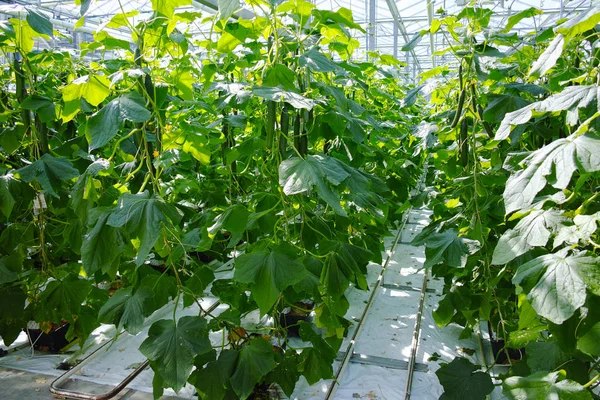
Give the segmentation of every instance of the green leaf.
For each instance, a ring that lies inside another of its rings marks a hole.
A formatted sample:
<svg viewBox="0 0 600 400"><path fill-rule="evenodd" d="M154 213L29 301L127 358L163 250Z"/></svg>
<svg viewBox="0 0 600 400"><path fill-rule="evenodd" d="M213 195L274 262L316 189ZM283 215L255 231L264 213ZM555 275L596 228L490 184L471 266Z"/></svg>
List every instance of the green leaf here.
<svg viewBox="0 0 600 400"><path fill-rule="evenodd" d="M229 380L234 371L239 354L237 350L228 349L221 352L218 359L210 362L205 367L195 370L190 377L189 382L193 384L197 390L200 397L204 400L223 399L229 386Z"/></svg>
<svg viewBox="0 0 600 400"><path fill-rule="evenodd" d="M107 104L99 111L91 116L88 121L87 132L90 138L89 150L91 151L107 144L110 140L116 136L120 129L122 129L126 120L135 123L141 123L149 120L152 115L146 108L144 99L139 93L133 92L121 96L114 99Z"/></svg>
<svg viewBox="0 0 600 400"><path fill-rule="evenodd" d="M340 215L345 216L348 214L341 207L339 199L332 190L330 185L338 186L351 175L329 157L318 155L311 155L304 159L299 157L295 157L285 160L280 164L279 171L279 183L283 188L285 195L301 194L309 194L314 187L321 198L335 210Z"/></svg>
<svg viewBox="0 0 600 400"><path fill-rule="evenodd" d="M275 87L261 86L257 86L251 89L255 95L264 99L279 102L287 102L295 108L298 109L305 109L310 110L314 107L315 103L312 99L307 98L297 93L283 90L283 89Z"/></svg>
<svg viewBox="0 0 600 400"><path fill-rule="evenodd" d="M297 382L300 376L299 370L299 357L295 351L286 351L283 360L278 364L276 368L269 373L265 379L265 381L277 383L286 395L291 398L292 394L293 393Z"/></svg>
<svg viewBox="0 0 600 400"><path fill-rule="evenodd" d="M436 373L440 383L444 388L444 393L439 399L452 399L461 400L465 399L476 400L482 400L493 391L494 385L489 374L479 371L475 371L479 368L464 358L456 358L450 363L442 366Z"/></svg>
<svg viewBox="0 0 600 400"><path fill-rule="evenodd" d="M42 96L36 95L29 95L21 104L21 108L27 110L35 110L41 122L50 122L56 120L56 111L54 102L50 98Z"/></svg>
<svg viewBox="0 0 600 400"><path fill-rule="evenodd" d="M405 107L409 107L415 104L419 93L424 87L426 85L419 85L407 91L406 95L401 104Z"/></svg>
<svg viewBox="0 0 600 400"><path fill-rule="evenodd" d="M111 214L111 211L105 211L94 217L95 221L91 230L84 236L81 249L82 263L88 275L92 275L99 270L104 273L108 273L113 270L115 262L119 259L124 247L124 241L118 229L108 225L108 220Z"/></svg>
<svg viewBox="0 0 600 400"><path fill-rule="evenodd" d="M574 172L578 169L588 172L600 171L600 139L596 136L590 133L580 136L572 135L566 138L557 140L530 154L523 162L526 168L511 175L507 182L503 195L507 214L517 210L526 209L530 207L536 196L546 185L550 177L554 176L552 187L559 189L565 189L568 185Z"/></svg>
<svg viewBox="0 0 600 400"><path fill-rule="evenodd" d="M228 208L221 214L216 217L213 222L213 225L208 228L208 233L212 235L216 234L221 229L225 229L232 233L242 233L246 230L249 214L248 210L242 204L237 204Z"/></svg>
<svg viewBox="0 0 600 400"><path fill-rule="evenodd" d="M321 274L320 281L325 287L327 295L335 299L339 299L347 289L349 282L353 282L359 289L368 290L368 284L365 278L367 271L366 267L373 254L372 252L364 248L350 244L336 241L331 243L322 239L319 245L323 252L327 252L329 254L326 260Z"/></svg>
<svg viewBox="0 0 600 400"><path fill-rule="evenodd" d="M512 28L522 20L527 18L531 18L537 15L543 14L543 11L539 10L534 7L529 7L531 8L526 9L515 14L510 16L504 29L505 34L506 33L510 32Z"/></svg>
<svg viewBox="0 0 600 400"><path fill-rule="evenodd" d="M220 16L221 20L227 19L236 11L240 8L240 4L239 0L217 0L218 9Z"/></svg>
<svg viewBox="0 0 600 400"><path fill-rule="evenodd" d="M27 325L28 320L25 314L25 303L27 299L26 293L20 287L0 286L0 303L3 305L0 308L0 335L6 347L14 342L22 331L22 328Z"/></svg>
<svg viewBox="0 0 600 400"><path fill-rule="evenodd" d="M558 342L554 340L550 340L548 341L536 341L529 343L525 349L527 356L527 364L532 372L545 371L551 370L561 365L566 361L572 358L562 350Z"/></svg>
<svg viewBox="0 0 600 400"><path fill-rule="evenodd" d="M533 278L543 274L529 293L527 298L538 314L556 324L560 324L572 316L577 309L585 304L586 294L586 285L582 276L586 270L595 268L598 262L595 258L587 256L583 253L567 256L569 249L565 249L556 253L540 256L520 266L512 280L516 284L521 283L524 279Z"/></svg>
<svg viewBox="0 0 600 400"><path fill-rule="evenodd" d="M303 54L299 58L299 62L301 67L305 67L309 68L315 72L324 72L322 73L333 72L338 70L341 68L339 66L316 48L311 48L309 51Z"/></svg>
<svg viewBox="0 0 600 400"><path fill-rule="evenodd" d="M296 74L286 66L282 64L275 64L267 70L267 72L263 81L263 85L266 86L278 87L279 86L286 90L292 91L296 90Z"/></svg>
<svg viewBox="0 0 600 400"><path fill-rule="evenodd" d="M83 98L93 106L97 106L108 97L110 93L109 88L111 84L109 79L105 76L101 75L86 75L74 80L63 89L63 99L65 103Z"/></svg>
<svg viewBox="0 0 600 400"><path fill-rule="evenodd" d="M23 181L28 182L37 181L45 192L57 198L59 197L58 192L61 187L60 182L72 179L80 175L78 170L73 167L69 160L62 158L56 158L49 154L44 154L41 158L29 165L18 170L19 175Z"/></svg>
<svg viewBox="0 0 600 400"><path fill-rule="evenodd" d="M18 279L18 275L21 271L23 266L23 261L19 253L16 252L2 257L0 257L0 285L1 285L13 282Z"/></svg>
<svg viewBox="0 0 600 400"><path fill-rule="evenodd" d="M546 400L550 399L573 400L592 400L591 394L581 385L573 381L567 380L562 380L557 382L561 373L557 372L545 373L547 372L539 372L526 377L515 376L505 379L503 383L503 392L509 399L520 400L524 399L531 400Z"/></svg>
<svg viewBox="0 0 600 400"><path fill-rule="evenodd" d="M208 336L207 322L204 318L197 316L186 316L179 319L176 324L173 320L160 320L154 323L149 330L148 337L140 346L140 352L150 360L153 370L163 378L166 387L171 387L177 392L184 386L192 370L194 358L199 355L212 351L212 346Z"/></svg>
<svg viewBox="0 0 600 400"><path fill-rule="evenodd" d="M475 252L479 249L480 245L478 241L459 236L457 231L453 230L446 230L446 231L434 234L425 239L426 251L426 257L425 268L430 267L444 261L449 267L465 268L467 257Z"/></svg>
<svg viewBox="0 0 600 400"><path fill-rule="evenodd" d="M545 75L549 70L555 66L556 62L562 53L565 42L565 38L562 34L558 34L553 40L546 49L540 56L533 64L529 73L528 76L536 78Z"/></svg>
<svg viewBox="0 0 600 400"><path fill-rule="evenodd" d="M418 33L415 33L411 39L411 40L406 43L401 47L401 51L407 52L408 51L414 50L417 45L421 40L423 36L422 36L420 32L416 32Z"/></svg>
<svg viewBox="0 0 600 400"><path fill-rule="evenodd" d="M300 365L299 370L305 377L310 385L314 384L323 379L333 378L333 364L337 355L335 350L318 334L313 329L312 324L303 321L299 321L299 329L300 337L305 341L311 342L312 347L303 349L300 355Z"/></svg>
<svg viewBox="0 0 600 400"><path fill-rule="evenodd" d="M355 29L363 33L367 33L362 27L362 26L354 22L352 12L349 8L341 7L336 11L324 10L314 10L313 14L320 16L324 23L329 20L337 23L347 27L351 29ZM306 1L303 3L307 3Z"/></svg>
<svg viewBox="0 0 600 400"><path fill-rule="evenodd" d="M7 175L0 176L0 210L5 217L9 218L12 212L14 206L16 202L11 192L11 184L16 181L11 173L5 174Z"/></svg>
<svg viewBox="0 0 600 400"><path fill-rule="evenodd" d="M502 121L506 114L525 107L531 103L517 96L506 94L498 95L490 96L490 100L484 112L483 116L486 121L491 123L500 122Z"/></svg>
<svg viewBox="0 0 600 400"><path fill-rule="evenodd" d="M132 237L136 237L140 239L140 244L136 261L136 265L140 266L145 260L161 233L162 225L169 222L178 223L181 217L174 206L166 203L161 199L145 191L144 193L134 194L127 193L122 196L117 205L117 208L112 212L107 221L107 224L114 227L125 227L127 231Z"/></svg>
<svg viewBox="0 0 600 400"><path fill-rule="evenodd" d="M172 18L174 14L175 9L179 7L190 5L192 4L192 0L151 0L153 10L163 15L168 18Z"/></svg>
<svg viewBox="0 0 600 400"><path fill-rule="evenodd" d="M293 247L286 245L279 246L265 249L244 254L236 259L234 278L239 282L249 284L254 299L258 305L262 314L267 314L277 300L279 296L284 289L301 281L306 275L306 271L303 265L299 260Z"/></svg>
<svg viewBox="0 0 600 400"><path fill-rule="evenodd" d="M583 108L590 104L597 96L597 86L593 85L587 86L569 86L561 92L548 97L545 100L533 103L515 111L506 114L493 140L504 140L509 137L511 131L514 126L523 124L529 121L533 116L533 112L540 113L565 111L570 110L567 114L567 122L571 125L575 125L578 116L576 112L578 108Z"/></svg>
<svg viewBox="0 0 600 400"><path fill-rule="evenodd" d="M275 354L272 346L268 341L261 337L257 337L246 343L240 351L235 371L230 380L233 389L238 396L242 399L246 399L252 392L256 384L260 382L265 375L276 367L276 363L274 359Z"/></svg>
<svg viewBox="0 0 600 400"><path fill-rule="evenodd" d="M49 282L45 289L40 295L38 304L42 307L38 312L38 320L52 321L57 323L64 319L70 320L80 314L81 306L92 288L91 283L84 279L80 279L76 274L71 274L61 280L56 280Z"/></svg>
<svg viewBox="0 0 600 400"><path fill-rule="evenodd" d="M600 322L598 322L588 331L582 336L577 340L577 349L589 355L596 357L600 356Z"/></svg>
<svg viewBox="0 0 600 400"><path fill-rule="evenodd" d="M566 220L561 211L551 209L549 210L535 210L525 217L512 229L507 230L500 238L493 254L492 263L494 265L506 264L515 258L525 253L534 247L542 247L546 245L552 233L556 233Z"/></svg>
<svg viewBox="0 0 600 400"><path fill-rule="evenodd" d="M32 7L26 7L27 13L26 19L30 27L35 31L40 34L49 35L47 36L53 37L53 28L51 23L49 17Z"/></svg>
<svg viewBox="0 0 600 400"><path fill-rule="evenodd" d="M572 38L577 35L588 31L594 28L600 21L600 7L596 6L590 8L584 12L582 12L576 16L558 27L557 31L568 38Z"/></svg>
<svg viewBox="0 0 600 400"><path fill-rule="evenodd" d="M129 287L124 289L120 289L115 292L99 311L98 320L103 323L111 324L115 324L119 331L124 328L129 333L134 335L138 333L142 330L144 323L144 302L152 297L152 293L148 288L140 287L134 294L133 287Z"/></svg>

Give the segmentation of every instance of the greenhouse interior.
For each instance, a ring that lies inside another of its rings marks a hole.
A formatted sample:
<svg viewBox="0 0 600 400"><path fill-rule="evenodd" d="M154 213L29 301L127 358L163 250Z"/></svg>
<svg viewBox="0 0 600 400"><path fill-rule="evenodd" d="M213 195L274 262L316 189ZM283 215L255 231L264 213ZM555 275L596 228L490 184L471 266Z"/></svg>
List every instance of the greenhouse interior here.
<svg viewBox="0 0 600 400"><path fill-rule="evenodd" d="M8 0L0 2L0 398L4 400L73 399L249 399L600 400L600 0Z"/></svg>

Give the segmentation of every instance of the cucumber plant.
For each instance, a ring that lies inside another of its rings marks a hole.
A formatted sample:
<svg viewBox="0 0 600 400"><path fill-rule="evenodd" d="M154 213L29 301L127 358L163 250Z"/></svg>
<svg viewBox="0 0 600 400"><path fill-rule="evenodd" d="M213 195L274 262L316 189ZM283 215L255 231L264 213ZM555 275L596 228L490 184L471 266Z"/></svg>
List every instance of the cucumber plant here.
<svg viewBox="0 0 600 400"><path fill-rule="evenodd" d="M101 29L94 35L94 43L81 44L81 58L62 51L34 51L35 38L59 35L46 16L28 8L0 25L0 48L9 62L3 68L0 117L0 335L8 345L31 319L45 326L68 322L68 338L83 342L101 322L136 335L144 328L145 319L161 308L173 311L153 324L139 350L148 358L155 375L153 384L156 397L167 387L178 391L188 383L195 386L201 399L246 398L276 385L289 396L301 375L310 383L333 376L332 364L351 323L344 317L349 305L345 293L350 286L367 291L366 268L370 261L381 263L382 239L400 220L423 165L424 154L412 128L419 123L420 99L402 83L396 68L401 64L390 56L371 53L369 62L350 59L359 45L349 31L361 29L348 9L325 11L304 0L290 0L276 4L260 0L250 2L255 18L232 18L240 3L222 0L214 17L176 9L191 1L152 1L153 15L134 25L129 12L114 15L107 26L130 33L130 40L117 39ZM316 320L297 324L304 347L294 348L280 322L279 313L304 301L313 302ZM201 299L209 294L228 306L220 315L206 315ZM233 258L233 277L216 279L215 270ZM256 315L271 317L273 324L262 326L252 321ZM178 310L194 306L199 314L179 317ZM207 33L197 33L198 26L207 26ZM217 334L222 338L217 344L209 339Z"/></svg>
<svg viewBox="0 0 600 400"><path fill-rule="evenodd" d="M503 340L510 371L506 377L501 377L504 394L509 398L545 398L546 393L592 399L591 389L599 381L597 331L600 321L595 309L599 298L598 220L600 205L597 199L600 180L600 143L598 115L598 24L600 10L595 8L537 32L521 34L509 32L522 19L537 16L542 12L533 8L511 16L503 30L489 27L492 10L479 7L466 7L459 15L439 17L438 29L455 44L449 48L458 61L458 69L451 74L447 67L425 73L430 76L439 75L441 85L432 92L431 123L439 128L429 151L436 174L428 174L430 190L429 204L434 213L433 222L414 242L426 245L426 265L431 266L434 274L445 279L445 295L433 315L439 326L456 323L464 327L461 337L468 338L480 327L480 321L488 321L495 336ZM437 372L449 398L483 398L493 390L488 372L496 361L492 359L486 371L474 373L475 367L467 361L457 359ZM459 388L447 378L460 375L466 384ZM521 360L512 360L508 349L521 349Z"/></svg>

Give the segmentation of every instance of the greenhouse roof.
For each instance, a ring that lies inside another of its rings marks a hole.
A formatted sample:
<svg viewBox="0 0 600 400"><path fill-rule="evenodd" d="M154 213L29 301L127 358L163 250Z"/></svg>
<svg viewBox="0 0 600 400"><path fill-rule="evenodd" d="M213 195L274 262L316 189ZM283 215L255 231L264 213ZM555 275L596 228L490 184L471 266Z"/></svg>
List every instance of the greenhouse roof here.
<svg viewBox="0 0 600 400"><path fill-rule="evenodd" d="M469 2L465 0L421 0L417 1L397 0L309 0L320 9L336 10L343 7L351 10L355 21L365 28L365 33L356 30L352 33L361 45L355 54L355 58L367 58L370 51L376 51L394 56L407 64L405 71L412 76L439 65L453 64L455 60L451 54L441 51L449 46L448 39L442 32L426 34L408 51L402 48L413 39L419 32L428 31L434 19L459 12ZM91 1L85 13L85 19L81 19L81 1L33 0L5 1L0 11L8 14L20 6L32 6L53 16L55 27L90 33L103 29L115 14L128 13L133 23L146 18L152 14L152 4L150 0L101 0ZM482 6L493 11L490 20L489 29L503 29L511 16L533 7L544 12L521 20L511 28L511 32L536 32L575 12L585 11L595 4L594 0L485 0L480 2ZM216 0L193 0L191 4L177 9L199 11L208 15L215 13L218 8ZM110 32L114 37L131 40L128 30L124 27ZM251 18L254 14L250 6L245 3L237 15L242 18ZM204 26L200 25L197 33L208 29L208 25Z"/></svg>

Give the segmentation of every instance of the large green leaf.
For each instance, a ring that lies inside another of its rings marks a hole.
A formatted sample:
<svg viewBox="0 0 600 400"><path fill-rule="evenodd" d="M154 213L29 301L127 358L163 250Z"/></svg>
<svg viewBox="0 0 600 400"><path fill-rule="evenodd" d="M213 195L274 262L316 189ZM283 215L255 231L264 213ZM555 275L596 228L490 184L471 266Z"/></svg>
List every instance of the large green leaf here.
<svg viewBox="0 0 600 400"><path fill-rule="evenodd" d="M268 373L276 367L274 356L273 346L268 341L261 337L257 337L246 343L240 351L235 371L230 380L233 389L238 396L242 399L246 399L252 392L256 384Z"/></svg>
<svg viewBox="0 0 600 400"><path fill-rule="evenodd" d="M530 18L543 13L544 12L533 7L529 7L531 8L526 9L515 14L510 16L504 29L504 32L510 32L512 28L522 20L526 18Z"/></svg>
<svg viewBox="0 0 600 400"><path fill-rule="evenodd" d="M300 355L300 363L299 370L305 377L310 385L314 384L322 379L333 378L333 364L337 354L335 350L331 347L329 343L313 330L312 324L300 320L299 325L299 330L300 336L303 340L311 343L312 347L303 349Z"/></svg>
<svg viewBox="0 0 600 400"><path fill-rule="evenodd" d="M454 230L447 230L429 236L425 239L426 251L426 258L425 267L430 267L444 261L448 266L461 268L465 267L467 258L471 254L475 252L479 249L480 245L478 241L466 238L462 236L458 236L458 232Z"/></svg>
<svg viewBox="0 0 600 400"><path fill-rule="evenodd" d="M401 48L402 51L409 51L413 50L422 39L423 35L419 32L415 33L411 39L411 40L404 44Z"/></svg>
<svg viewBox="0 0 600 400"><path fill-rule="evenodd" d="M16 180L11 172L0 177L0 212L7 218L9 218L12 212L14 206L16 202L11 192L11 186Z"/></svg>
<svg viewBox="0 0 600 400"><path fill-rule="evenodd" d="M577 35L588 31L594 28L600 21L600 7L596 5L581 13L558 27L557 31L569 38L571 38Z"/></svg>
<svg viewBox="0 0 600 400"><path fill-rule="evenodd" d="M22 331L23 327L26 326L28 321L25 315L25 307L27 296L25 292L21 288L1 285L0 288L0 303L3 305L0 308L0 335L6 347L14 342Z"/></svg>
<svg viewBox="0 0 600 400"><path fill-rule="evenodd" d="M221 19L227 19L236 11L240 8L240 4L239 0L217 0L218 9Z"/></svg>
<svg viewBox="0 0 600 400"><path fill-rule="evenodd" d="M510 94L502 94L498 95L490 96L490 100L484 112L483 116L486 121L493 123L502 121L506 114L525 107L530 103L526 100Z"/></svg>
<svg viewBox="0 0 600 400"><path fill-rule="evenodd" d="M515 376L505 379L503 383L503 392L509 399L520 400L547 400L551 399L572 400L591 400L592 396L583 386L573 381L567 380L558 380L561 373L557 372L545 373L547 372L538 372L527 377Z"/></svg>
<svg viewBox="0 0 600 400"><path fill-rule="evenodd" d="M88 275L92 275L99 270L106 274L115 269L114 265L121 254L125 244L121 234L118 229L107 224L108 220L111 214L110 211L105 211L91 217L93 226L83 238L81 250L82 259L82 263Z"/></svg>
<svg viewBox="0 0 600 400"><path fill-rule="evenodd" d="M450 363L442 366L436 373L440 383L444 388L444 393L439 399L449 400L453 399L458 400L470 399L471 400L482 400L493 391L494 385L489 374L477 370L478 368L465 358L456 358Z"/></svg>
<svg viewBox="0 0 600 400"><path fill-rule="evenodd" d="M153 10L163 15L168 18L173 17L175 9L179 7L190 5L192 4L192 0L151 0Z"/></svg>
<svg viewBox="0 0 600 400"><path fill-rule="evenodd" d="M506 114L494 138L496 140L504 140L509 137L511 131L514 126L526 123L533 117L534 113L558 112L568 110L567 117L567 122L571 125L576 125L578 118L577 109L587 107L597 96L597 85L590 85L588 86L569 86L561 92L548 97L544 100L528 105L523 108Z"/></svg>
<svg viewBox="0 0 600 400"><path fill-rule="evenodd" d="M60 181L65 181L79 176L79 171L72 166L71 162L63 158L57 158L49 154L44 154L41 158L27 166L22 168L17 171L23 181L28 182L37 181L46 193L58 198L58 192L61 187Z"/></svg>
<svg viewBox="0 0 600 400"><path fill-rule="evenodd" d="M109 79L102 75L87 75L74 80L63 89L63 100L67 103L73 101L78 101L83 98L89 103L94 106L97 106L108 97L110 93L109 88L111 84Z"/></svg>
<svg viewBox="0 0 600 400"><path fill-rule="evenodd" d="M180 216L174 206L166 203L161 199L145 191L144 193L134 194L127 193L122 196L118 203L116 208L108 218L106 224L115 227L125 227L129 234L133 237L139 238L140 242L136 263L138 266L143 263L160 235L162 225L169 222L178 223Z"/></svg>
<svg viewBox="0 0 600 400"><path fill-rule="evenodd" d="M56 280L49 282L45 289L40 295L38 303L41 307L38 312L38 320L42 320L52 321L58 323L64 319L70 320L80 314L81 306L92 288L91 283L84 279L80 279L76 274L71 274L61 280Z"/></svg>
<svg viewBox="0 0 600 400"><path fill-rule="evenodd" d="M189 380L196 388L200 397L204 400L223 399L229 386L229 380L234 371L239 354L238 350L227 349L221 352L218 359L210 362L204 367L193 372Z"/></svg>
<svg viewBox="0 0 600 400"><path fill-rule="evenodd" d="M135 335L140 332L143 327L145 318L144 307L144 302L152 297L152 293L147 287L141 287L134 292L134 287L130 287L117 290L99 311L98 320L103 323L111 324L115 324L119 330L123 328L128 332Z"/></svg>
<svg viewBox="0 0 600 400"><path fill-rule="evenodd" d="M22 269L22 261L21 257L19 253L12 253L12 254L0 257L0 285L1 285L13 282L18 279L18 275Z"/></svg>
<svg viewBox="0 0 600 400"><path fill-rule="evenodd" d="M565 39L562 34L558 34L536 61L533 64L529 73L529 77L539 77L545 75L547 71L554 67L558 59L561 55L565 43Z"/></svg>
<svg viewBox="0 0 600 400"><path fill-rule="evenodd" d="M299 62L302 67L307 67L316 72L321 72L325 73L329 72L333 72L340 69L340 68L336 63L331 60L325 55L315 48L311 48L309 51L303 54L299 58Z"/></svg>
<svg viewBox="0 0 600 400"><path fill-rule="evenodd" d="M495 249L493 255L492 264L498 265L507 263L535 247L545 246L550 238L551 234L557 232L566 219L559 210L549 209L551 210L535 210L525 217L512 229L507 230L501 237Z"/></svg>
<svg viewBox="0 0 600 400"><path fill-rule="evenodd" d="M53 37L53 29L52 24L48 16L36 9L32 7L26 7L27 13L26 19L30 27L35 31L40 34L47 35Z"/></svg>
<svg viewBox="0 0 600 400"><path fill-rule="evenodd" d="M90 117L88 121L87 132L90 138L90 142L89 147L90 151L101 147L108 143L123 127L125 120L136 123L141 123L147 121L151 118L151 113L146 109L143 97L138 92L133 92L118 97L114 99L107 104L99 111Z"/></svg>
<svg viewBox="0 0 600 400"><path fill-rule="evenodd" d="M338 186L351 175L347 172L334 161L330 157L318 155L311 155L304 159L298 157L294 157L284 161L280 164L279 171L279 183L283 188L284 194L289 195L298 194L302 193L307 194L311 192L314 187L320 197L336 211L339 215L346 216L346 211L342 209L338 196L332 190L330 185Z"/></svg>
<svg viewBox="0 0 600 400"><path fill-rule="evenodd" d="M283 89L275 87L262 86L258 86L251 89L256 96L269 100L279 102L287 102L295 108L298 109L305 109L310 110L314 107L315 103L312 99L307 98L297 93L283 90Z"/></svg>
<svg viewBox="0 0 600 400"><path fill-rule="evenodd" d="M372 252L364 248L347 243L336 241L329 241L321 240L319 244L320 249L324 252L328 252L329 254L325 261L320 278L320 282L324 285L327 295L335 299L339 299L347 289L349 281L353 283L360 289L367 290L368 284L365 278L367 271L366 267L373 254Z"/></svg>
<svg viewBox="0 0 600 400"><path fill-rule="evenodd" d="M265 249L244 254L237 258L235 264L235 272L234 277L239 282L249 284L252 292L252 296L258 305L262 314L267 314L277 300L282 291L288 287L301 281L306 275L306 271L303 265L298 258L293 247L289 246L280 245Z"/></svg>
<svg viewBox="0 0 600 400"><path fill-rule="evenodd" d="M277 383L286 395L291 398L297 382L300 377L299 366L299 357L296 351L286 351L283 360L280 361L275 369L270 372L264 380L267 382L273 382Z"/></svg>
<svg viewBox="0 0 600 400"><path fill-rule="evenodd" d="M171 387L177 392L184 386L192 370L194 358L198 355L210 352L212 348L208 335L207 321L203 318L198 316L186 316L179 319L176 324L173 320L160 320L154 323L149 330L148 337L140 346L140 352L151 361L151 365L155 372L161 376L166 387Z"/></svg>
<svg viewBox="0 0 600 400"><path fill-rule="evenodd" d="M594 325L582 336L577 340L577 349L583 352L592 356L596 357L600 356L600 321Z"/></svg>
<svg viewBox="0 0 600 400"><path fill-rule="evenodd" d="M520 266L512 280L516 285L526 279L537 277L543 273L527 297L533 307L539 315L544 317L556 324L560 324L572 316L577 309L585 304L586 294L586 285L584 279L586 271L596 269L599 262L594 257L586 256L584 252L567 256L569 249L565 249L556 253L540 256Z"/></svg>
<svg viewBox="0 0 600 400"><path fill-rule="evenodd" d="M552 187L559 189L565 189L571 180L573 173L579 169L586 172L593 172L600 171L600 140L597 135L589 134L578 136L572 135L566 138L557 140L530 154L523 162L527 167L511 175L507 182L503 195L507 214L517 210L526 209L530 207L536 196L546 185L549 179L553 176Z"/></svg>

